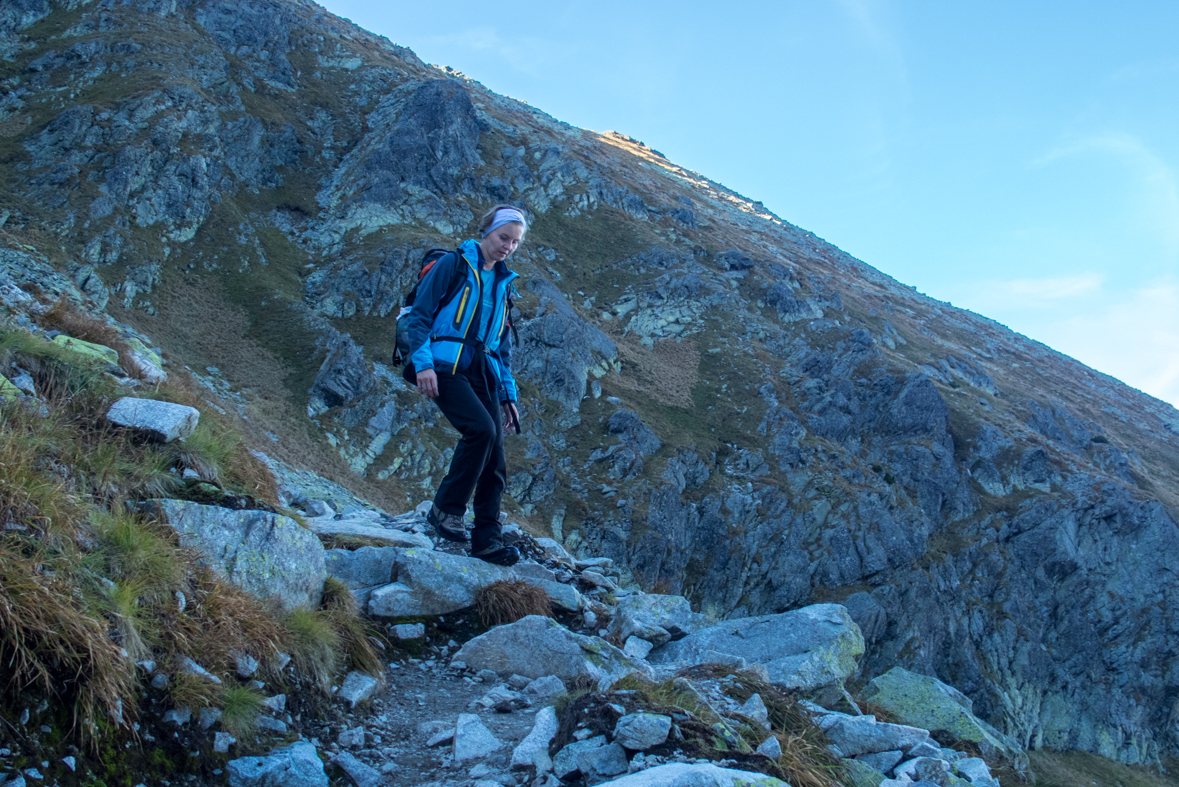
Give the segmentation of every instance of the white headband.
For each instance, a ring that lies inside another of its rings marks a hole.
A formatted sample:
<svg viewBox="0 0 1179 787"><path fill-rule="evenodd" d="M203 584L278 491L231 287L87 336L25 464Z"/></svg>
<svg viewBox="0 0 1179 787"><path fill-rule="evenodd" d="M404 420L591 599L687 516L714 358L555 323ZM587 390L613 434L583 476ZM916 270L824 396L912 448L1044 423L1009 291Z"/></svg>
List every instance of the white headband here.
<svg viewBox="0 0 1179 787"><path fill-rule="evenodd" d="M520 211L513 208L502 208L496 212L494 219L489 227L482 237L485 237L498 228L508 223L517 222L527 228L527 223L523 215Z"/></svg>

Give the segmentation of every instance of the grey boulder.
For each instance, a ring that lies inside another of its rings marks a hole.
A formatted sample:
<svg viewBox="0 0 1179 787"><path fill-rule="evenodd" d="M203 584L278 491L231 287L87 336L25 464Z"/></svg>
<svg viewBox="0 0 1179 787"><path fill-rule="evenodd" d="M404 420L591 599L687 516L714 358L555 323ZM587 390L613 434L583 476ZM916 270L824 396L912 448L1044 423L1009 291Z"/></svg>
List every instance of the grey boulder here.
<svg viewBox="0 0 1179 787"><path fill-rule="evenodd" d="M488 669L505 676L517 674L533 678L553 675L566 683L580 677L587 677L599 682L612 682L636 671L646 671L646 667L630 659L617 648L599 638L573 633L549 618L533 615L511 624L499 626L465 643L454 657L476 670Z"/></svg>
<svg viewBox="0 0 1179 787"><path fill-rule="evenodd" d="M189 406L162 401L129 397L123 397L116 401L111 407L106 416L110 422L123 427L137 430L157 442L167 443L177 439L183 439L191 435L198 425L200 414L198 410Z"/></svg>
<svg viewBox="0 0 1179 787"><path fill-rule="evenodd" d="M624 748L617 743L607 744L604 734L584 741L572 742L563 747L553 759L553 769L556 776L562 780L579 771L587 782L592 784L627 771L628 763Z"/></svg>
<svg viewBox="0 0 1179 787"><path fill-rule="evenodd" d="M734 619L696 632L679 641L671 642L653 651L648 658L651 663L692 665L738 658L764 665L771 682L788 688L809 691L841 683L854 673L864 650L863 637L845 608L836 604L819 604L780 614Z"/></svg>
<svg viewBox="0 0 1179 787"><path fill-rule="evenodd" d="M373 590L369 598L368 610L371 615L391 618L442 615L473 606L479 591L497 581L523 580L542 588L554 604L566 609L580 609L580 595L569 586L548 580L520 576L511 569L475 559L420 548L402 549L397 556L395 566L395 582Z"/></svg>
<svg viewBox="0 0 1179 787"><path fill-rule="evenodd" d="M317 607L322 599L323 584L327 575L323 547L316 536L289 517L258 510L236 510L178 500L164 499L143 503L143 510L176 529L182 546L199 552L215 572L257 596L273 598L286 610Z"/></svg>
<svg viewBox="0 0 1179 787"><path fill-rule="evenodd" d="M299 741L287 747L275 750L265 757L246 757L229 761L226 766L230 787L328 787L329 781L315 747L307 742Z"/></svg>
<svg viewBox="0 0 1179 787"><path fill-rule="evenodd" d="M863 692L863 698L883 707L904 723L923 728L938 731L958 741L969 742L977 746L984 756L1003 756L1019 770L1027 765L1026 755L1018 745L972 713L972 702L960 692L937 679L896 667L869 682Z"/></svg>
<svg viewBox="0 0 1179 787"><path fill-rule="evenodd" d="M622 777L611 782L611 787L789 787L788 783L764 774L730 769L708 764L672 763L655 767Z"/></svg>
<svg viewBox="0 0 1179 787"><path fill-rule="evenodd" d="M879 722L872 716L849 716L832 714L835 718L828 717L824 720L823 726L831 742L836 745L845 757L853 757L861 755L898 750L903 752L929 740L930 734L927 730L909 726Z"/></svg>
<svg viewBox="0 0 1179 787"><path fill-rule="evenodd" d="M704 628L707 622L704 615L693 612L687 599L681 596L656 594L638 594L621 599L607 631L625 643L632 635L658 646Z"/></svg>

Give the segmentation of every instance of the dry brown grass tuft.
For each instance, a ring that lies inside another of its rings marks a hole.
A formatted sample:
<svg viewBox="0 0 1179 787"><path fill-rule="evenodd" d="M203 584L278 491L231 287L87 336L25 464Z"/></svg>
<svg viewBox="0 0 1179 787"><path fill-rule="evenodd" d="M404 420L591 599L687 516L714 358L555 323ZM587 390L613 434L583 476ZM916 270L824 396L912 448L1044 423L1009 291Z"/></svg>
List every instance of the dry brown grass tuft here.
<svg viewBox="0 0 1179 787"><path fill-rule="evenodd" d="M287 633L280 619L280 614L273 604L259 599L201 566L194 566L187 595L188 602L183 613L171 607L160 626L167 632L168 650L185 655L200 654L200 664L215 674L233 670L236 653L252 655L265 669L275 662L278 652L287 647Z"/></svg>
<svg viewBox="0 0 1179 787"><path fill-rule="evenodd" d="M553 616L551 604L547 595L542 589L523 580L499 580L478 591L475 607L482 625L489 627L515 622L529 615Z"/></svg>
<svg viewBox="0 0 1179 787"><path fill-rule="evenodd" d="M128 723L133 714L135 691L134 667L111 638L104 620L88 615L76 597L75 580L60 570L51 575L43 569L46 554L29 554L19 539L7 536L0 540L0 662L5 668L4 692L10 697L29 688L73 703L74 724L103 717L121 718Z"/></svg>
<svg viewBox="0 0 1179 787"><path fill-rule="evenodd" d="M384 670L380 654L385 649L385 641L381 633L362 617L358 603L349 589L337 579L330 577L325 581L323 604L324 612L330 625L334 628L347 655L349 664L354 668L375 677L382 677Z"/></svg>

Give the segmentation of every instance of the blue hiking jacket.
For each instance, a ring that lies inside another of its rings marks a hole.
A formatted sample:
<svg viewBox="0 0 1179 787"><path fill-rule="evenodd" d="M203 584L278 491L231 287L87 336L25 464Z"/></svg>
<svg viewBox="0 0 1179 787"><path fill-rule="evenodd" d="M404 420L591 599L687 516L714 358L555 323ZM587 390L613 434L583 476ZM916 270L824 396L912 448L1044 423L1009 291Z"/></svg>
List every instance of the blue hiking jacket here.
<svg viewBox="0 0 1179 787"><path fill-rule="evenodd" d="M469 368L478 349L460 340L476 341L483 301L482 278L479 273L483 260L478 242L468 239L457 249L461 254L449 253L440 258L420 281L412 310L405 320L414 370L438 369L454 374ZM517 275L501 261L495 264L493 314L489 323L485 347L489 364L499 382L500 401L517 401L517 387L511 372L511 347L507 300ZM458 270L466 279L451 302L439 305Z"/></svg>

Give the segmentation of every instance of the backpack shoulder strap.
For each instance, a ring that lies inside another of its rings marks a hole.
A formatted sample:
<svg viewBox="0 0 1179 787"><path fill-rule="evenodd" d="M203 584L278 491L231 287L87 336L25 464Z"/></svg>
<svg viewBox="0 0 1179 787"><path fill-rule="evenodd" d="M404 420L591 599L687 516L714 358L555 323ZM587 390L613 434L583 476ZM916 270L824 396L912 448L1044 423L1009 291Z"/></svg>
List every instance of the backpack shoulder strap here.
<svg viewBox="0 0 1179 787"><path fill-rule="evenodd" d="M466 279L466 275L463 266L461 249L457 249L452 252L455 256L455 265L454 270L443 299L440 302L440 307L448 303L456 297Z"/></svg>

